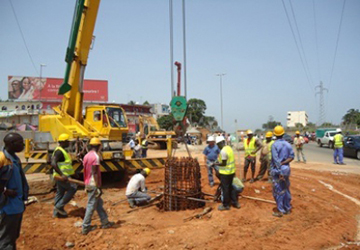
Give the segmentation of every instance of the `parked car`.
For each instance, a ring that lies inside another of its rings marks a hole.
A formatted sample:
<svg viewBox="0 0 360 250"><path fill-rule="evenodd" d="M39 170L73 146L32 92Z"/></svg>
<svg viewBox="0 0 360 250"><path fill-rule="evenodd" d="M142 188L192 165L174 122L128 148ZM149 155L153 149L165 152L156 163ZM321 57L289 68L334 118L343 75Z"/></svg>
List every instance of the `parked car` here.
<svg viewBox="0 0 360 250"><path fill-rule="evenodd" d="M286 134L284 134L283 137L283 139L291 144L293 144L293 139L290 135Z"/></svg>
<svg viewBox="0 0 360 250"><path fill-rule="evenodd" d="M348 136L344 137L344 155L346 156L355 157L360 160L360 135L350 135L352 136Z"/></svg>
<svg viewBox="0 0 360 250"><path fill-rule="evenodd" d="M316 130L316 140L317 142L319 147L323 147L321 146L326 145L330 148L333 148L334 146L334 142L333 137L337 134L336 129L330 128L320 128Z"/></svg>

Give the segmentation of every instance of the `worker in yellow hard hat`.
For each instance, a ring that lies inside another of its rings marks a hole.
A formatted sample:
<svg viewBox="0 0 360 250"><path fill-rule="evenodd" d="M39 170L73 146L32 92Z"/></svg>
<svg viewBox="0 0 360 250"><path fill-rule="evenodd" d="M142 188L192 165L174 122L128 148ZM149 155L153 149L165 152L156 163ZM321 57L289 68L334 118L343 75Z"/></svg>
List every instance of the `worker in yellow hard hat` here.
<svg viewBox="0 0 360 250"><path fill-rule="evenodd" d="M70 137L67 133L62 133L58 138L58 147L56 147L52 155L51 160L51 165L53 168L53 176L56 181L57 191L54 202L54 206L53 217L57 217L59 218L63 217L67 217L67 213L64 209L64 207L73 197L77 190L77 184L68 182L68 178L75 174L72 164L71 155L66 151L70 144Z"/></svg>
<svg viewBox="0 0 360 250"><path fill-rule="evenodd" d="M89 143L90 145L90 150L85 156L83 160L83 172L85 187L88 196L88 200L85 214L82 227L82 234L87 235L91 231L96 229L96 226L92 226L91 223L92 216L95 210L96 210L99 216L101 223L101 227L103 229L112 227L116 223L108 221L108 216L103 206L103 201L101 197L102 193L101 186L102 185L101 181L100 160L99 153L101 146L101 140L98 138L92 138Z"/></svg>
<svg viewBox="0 0 360 250"><path fill-rule="evenodd" d="M144 168L138 173L134 175L133 175L128 184L126 190L126 194L129 204L130 207L133 208L137 206L148 205L151 199L151 198L147 193L147 189L145 185L145 178L148 177L151 171L149 168Z"/></svg>
<svg viewBox="0 0 360 250"><path fill-rule="evenodd" d="M251 130L247 130L247 137L244 141L245 158L244 169L244 173L243 180L241 181L245 182L246 181L246 177L249 166L251 165L251 178L250 183L252 183L256 180L254 178L255 174L256 158L256 153L262 148L262 144L261 141L253 136L253 132Z"/></svg>
<svg viewBox="0 0 360 250"><path fill-rule="evenodd" d="M294 144L296 148L297 161L300 162L300 153L302 157L304 163L306 163L306 159L303 150L303 146L305 142L304 138L300 135L300 131L296 131L294 139Z"/></svg>
<svg viewBox="0 0 360 250"><path fill-rule="evenodd" d="M271 177L269 174L270 170L271 152L271 148L274 142L273 138L272 140L273 134L271 131L268 131L265 136L265 140L263 140L263 146L261 150L260 157L260 163L261 163L259 172L256 178L256 180L261 180L264 176L267 169L268 171L268 179L270 183L271 181Z"/></svg>
<svg viewBox="0 0 360 250"><path fill-rule="evenodd" d="M285 133L285 129L279 125L275 127L273 132L277 139L273 144L271 149L272 153L271 170L270 170L273 182L273 195L277 205L277 211L273 213L273 216L281 217L285 214L289 214L292 208L291 204L290 183L290 163L294 158L294 152L291 145L282 138Z"/></svg>

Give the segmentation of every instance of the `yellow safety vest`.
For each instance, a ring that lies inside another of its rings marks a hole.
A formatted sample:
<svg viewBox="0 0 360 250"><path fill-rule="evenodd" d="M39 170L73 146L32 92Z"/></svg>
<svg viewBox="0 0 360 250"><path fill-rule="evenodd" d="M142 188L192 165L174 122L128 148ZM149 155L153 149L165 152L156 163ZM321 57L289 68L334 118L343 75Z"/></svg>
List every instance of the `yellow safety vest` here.
<svg viewBox="0 0 360 250"><path fill-rule="evenodd" d="M231 147L230 146L226 146L221 150L224 150L226 153L228 157L226 164L226 166L219 166L219 173L225 175L230 175L235 173L235 160L233 151ZM221 154L221 152L218 157L219 162L222 163Z"/></svg>
<svg viewBox="0 0 360 250"><path fill-rule="evenodd" d="M337 148L343 148L343 136L340 134L336 134L334 137L334 147Z"/></svg>
<svg viewBox="0 0 360 250"><path fill-rule="evenodd" d="M59 150L63 153L65 160L64 162L58 162L57 165L61 171L65 176L69 176L75 174L72 164L72 161L70 155L61 147L59 146L54 150L53 155L53 157L55 153L58 149ZM55 170L53 174L54 177L59 175Z"/></svg>
<svg viewBox="0 0 360 250"><path fill-rule="evenodd" d="M266 140L263 140L263 145L266 146L267 144L269 152L268 154L268 158L270 161L272 157L271 148L274 142L274 140L271 140L268 144Z"/></svg>
<svg viewBox="0 0 360 250"><path fill-rule="evenodd" d="M142 148L146 149L147 148L146 144L147 140L145 138L142 142Z"/></svg>
<svg viewBox="0 0 360 250"><path fill-rule="evenodd" d="M248 145L247 141L248 143L248 139L247 137L244 141L245 157L249 156L249 155L253 157L254 157L257 155L255 154L250 153L253 152L255 149L256 151L256 143L255 145L256 139L254 138L253 137Z"/></svg>

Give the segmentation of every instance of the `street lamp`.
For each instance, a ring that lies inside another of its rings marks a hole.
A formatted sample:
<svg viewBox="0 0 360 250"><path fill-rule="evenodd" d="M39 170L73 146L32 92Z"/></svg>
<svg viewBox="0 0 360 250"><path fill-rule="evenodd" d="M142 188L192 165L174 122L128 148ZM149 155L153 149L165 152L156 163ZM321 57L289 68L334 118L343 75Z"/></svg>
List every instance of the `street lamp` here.
<svg viewBox="0 0 360 250"><path fill-rule="evenodd" d="M222 91L222 77L226 75L226 73L220 73L215 75L220 77L220 93L221 109L221 128L224 129L223 124L223 106Z"/></svg>
<svg viewBox="0 0 360 250"><path fill-rule="evenodd" d="M44 86L42 86L42 68L47 66L45 65L47 64L40 64L40 77L39 92L39 99L41 103L41 93Z"/></svg>

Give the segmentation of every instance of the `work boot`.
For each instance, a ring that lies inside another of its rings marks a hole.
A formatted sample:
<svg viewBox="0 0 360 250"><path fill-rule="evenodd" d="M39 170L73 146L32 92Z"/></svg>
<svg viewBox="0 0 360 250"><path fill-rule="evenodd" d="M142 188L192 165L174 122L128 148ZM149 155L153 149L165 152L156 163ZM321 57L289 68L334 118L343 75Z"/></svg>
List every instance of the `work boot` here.
<svg viewBox="0 0 360 250"><path fill-rule="evenodd" d="M113 227L115 224L115 222L110 222L109 220L106 224L102 225L101 224L101 229L107 229Z"/></svg>
<svg viewBox="0 0 360 250"><path fill-rule="evenodd" d="M244 177L242 180L243 183L247 181L246 180Z"/></svg>
<svg viewBox="0 0 360 250"><path fill-rule="evenodd" d="M347 165L343 162L341 163L338 164L340 165Z"/></svg>
<svg viewBox="0 0 360 250"><path fill-rule="evenodd" d="M254 178L251 178L250 183L254 183L255 182Z"/></svg>
<svg viewBox="0 0 360 250"><path fill-rule="evenodd" d="M128 199L129 204L130 208L135 208L136 207L135 203L133 199Z"/></svg>
<svg viewBox="0 0 360 250"><path fill-rule="evenodd" d="M66 216L67 218L67 212L63 209L65 208L60 208L62 209L55 207L54 206L54 211L59 214L63 216Z"/></svg>
<svg viewBox="0 0 360 250"><path fill-rule="evenodd" d="M283 213L285 215L289 215L291 212L291 210L289 210Z"/></svg>
<svg viewBox="0 0 360 250"><path fill-rule="evenodd" d="M58 213L55 213L53 216L53 218L66 218L69 216L67 215L62 215Z"/></svg>
<svg viewBox="0 0 360 250"><path fill-rule="evenodd" d="M90 232L95 230L96 228L97 230L97 226L95 225L85 228L82 229L81 234L86 235Z"/></svg>
<svg viewBox="0 0 360 250"><path fill-rule="evenodd" d="M276 217L280 217L279 218L283 216L283 213L279 212L274 212L272 215Z"/></svg>
<svg viewBox="0 0 360 250"><path fill-rule="evenodd" d="M242 208L241 207L240 203L238 202L234 203L233 202L232 206L238 209Z"/></svg>
<svg viewBox="0 0 360 250"><path fill-rule="evenodd" d="M226 207L222 204L218 206L218 210L221 211L230 210L230 207Z"/></svg>

